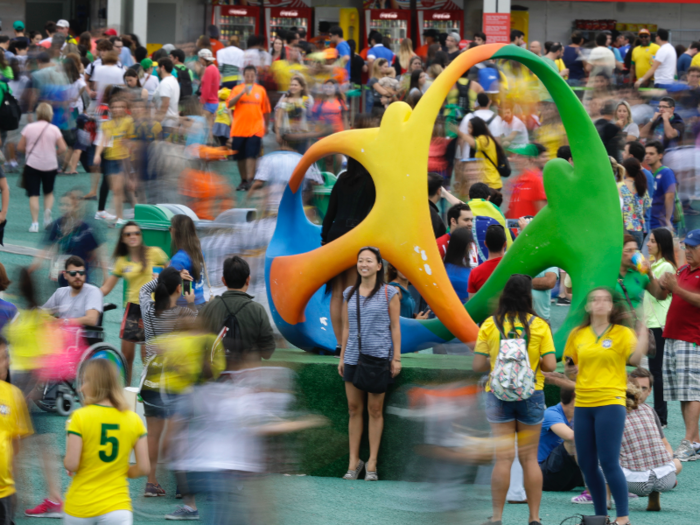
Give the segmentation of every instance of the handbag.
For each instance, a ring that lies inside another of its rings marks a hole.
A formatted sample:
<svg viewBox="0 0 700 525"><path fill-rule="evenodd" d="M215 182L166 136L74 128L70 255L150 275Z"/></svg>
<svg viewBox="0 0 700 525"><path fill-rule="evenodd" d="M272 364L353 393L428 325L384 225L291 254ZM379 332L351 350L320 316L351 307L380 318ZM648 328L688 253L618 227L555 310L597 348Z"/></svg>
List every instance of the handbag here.
<svg viewBox="0 0 700 525"><path fill-rule="evenodd" d="M647 357L652 358L656 357L656 342L654 334L651 329L647 329L648 331L648 342ZM635 310L628 295L626 288L623 284L622 279L618 279L618 281L630 308L634 318L635 326L639 320Z"/></svg>
<svg viewBox="0 0 700 525"><path fill-rule="evenodd" d="M18 179L17 183L18 187L22 189L26 189L26 171L28 166L27 162L29 159L34 149L40 140L43 134L46 130L46 129L52 124L48 123L42 130L32 147L27 153L25 157L25 165L22 171L21 175Z"/></svg>
<svg viewBox="0 0 700 525"><path fill-rule="evenodd" d="M377 357L362 353L359 290L358 288L356 298L358 336L358 349L359 353L357 367L354 374L353 381L353 385L359 390L375 394L381 394L387 391L392 378L391 373L391 355L394 347L390 347L387 358ZM385 285L385 294L388 302L388 292Z"/></svg>

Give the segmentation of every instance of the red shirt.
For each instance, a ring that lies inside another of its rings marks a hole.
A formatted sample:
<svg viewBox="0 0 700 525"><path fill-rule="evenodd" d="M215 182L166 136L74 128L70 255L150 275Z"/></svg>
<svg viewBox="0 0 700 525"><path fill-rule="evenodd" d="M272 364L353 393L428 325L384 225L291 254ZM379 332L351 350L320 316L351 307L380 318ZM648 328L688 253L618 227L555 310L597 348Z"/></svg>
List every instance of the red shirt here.
<svg viewBox="0 0 700 525"><path fill-rule="evenodd" d="M218 105L219 102L218 93L220 81L220 74L218 69L215 65L211 64L206 67L200 86L200 102L203 104L210 103L214 103Z"/></svg>
<svg viewBox="0 0 700 525"><path fill-rule="evenodd" d="M667 316L663 337L667 339L673 339L691 343L700 344L700 308L693 306L677 294L673 294L671 304ZM689 265L685 265L677 271L677 281L679 287L692 293L700 294L700 268L691 270Z"/></svg>
<svg viewBox="0 0 700 525"><path fill-rule="evenodd" d="M446 234L436 239L436 240L441 257L444 259L450 239L450 233L446 233Z"/></svg>
<svg viewBox="0 0 700 525"><path fill-rule="evenodd" d="M502 256L494 259L485 261L480 265L472 269L470 275L469 275L467 291L470 296L480 290L491 275L502 258Z"/></svg>
<svg viewBox="0 0 700 525"><path fill-rule="evenodd" d="M513 219L517 219L528 215L535 216L538 211L534 203L538 201L546 200L546 196L543 183L542 174L539 170L526 170L515 181L512 192L509 208L506 214L506 218Z"/></svg>

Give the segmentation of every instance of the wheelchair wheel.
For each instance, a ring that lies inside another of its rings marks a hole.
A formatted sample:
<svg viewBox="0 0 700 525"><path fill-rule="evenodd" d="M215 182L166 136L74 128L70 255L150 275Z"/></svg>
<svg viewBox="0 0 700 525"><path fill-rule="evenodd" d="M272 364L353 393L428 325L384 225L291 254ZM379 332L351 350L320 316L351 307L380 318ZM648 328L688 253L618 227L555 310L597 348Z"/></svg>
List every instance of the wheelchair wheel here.
<svg viewBox="0 0 700 525"><path fill-rule="evenodd" d="M65 417L69 416L78 405L78 402L74 394L67 392L62 392L56 399L55 409L57 413Z"/></svg>
<svg viewBox="0 0 700 525"><path fill-rule="evenodd" d="M79 392L82 385L82 379L85 366L90 360L97 359L105 359L113 363L117 368L123 384L125 384L126 374L126 361L120 350L106 343L97 343L86 350L81 359L75 383L77 392Z"/></svg>
<svg viewBox="0 0 700 525"><path fill-rule="evenodd" d="M37 407L46 412L55 413L57 410L56 404L58 395L58 383L41 383L36 385L36 390L41 394L33 400Z"/></svg>

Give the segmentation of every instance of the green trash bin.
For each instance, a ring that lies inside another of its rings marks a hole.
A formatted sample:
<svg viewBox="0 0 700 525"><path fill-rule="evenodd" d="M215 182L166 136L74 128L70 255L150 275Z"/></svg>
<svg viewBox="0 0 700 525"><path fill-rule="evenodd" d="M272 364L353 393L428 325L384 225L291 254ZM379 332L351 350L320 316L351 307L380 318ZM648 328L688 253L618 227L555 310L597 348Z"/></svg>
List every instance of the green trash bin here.
<svg viewBox="0 0 700 525"><path fill-rule="evenodd" d="M338 178L333 174L329 172L321 172L324 179L324 186L316 186L313 191L313 203L318 210L320 219L323 220L327 212L331 192L334 185Z"/></svg>

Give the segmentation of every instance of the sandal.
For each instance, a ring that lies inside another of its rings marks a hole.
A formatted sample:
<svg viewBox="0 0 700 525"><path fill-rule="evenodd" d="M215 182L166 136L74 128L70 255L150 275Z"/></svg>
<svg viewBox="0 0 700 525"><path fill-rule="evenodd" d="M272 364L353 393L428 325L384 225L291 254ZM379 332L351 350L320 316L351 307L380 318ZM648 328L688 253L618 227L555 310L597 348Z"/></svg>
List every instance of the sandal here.
<svg viewBox="0 0 700 525"><path fill-rule="evenodd" d="M365 463L361 460L359 460L356 469L352 470L348 470L342 479L349 480L357 480L359 476L365 465Z"/></svg>

